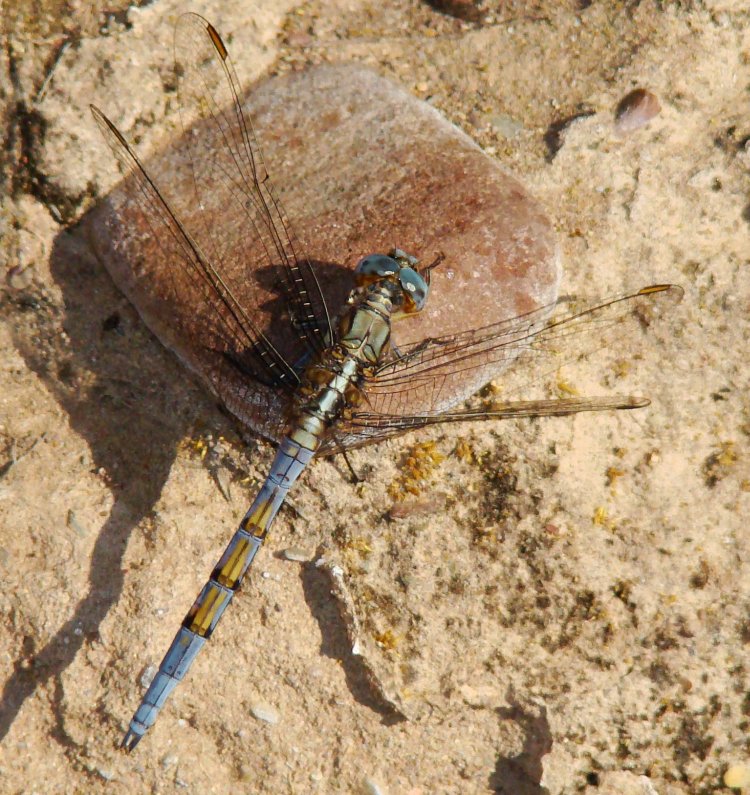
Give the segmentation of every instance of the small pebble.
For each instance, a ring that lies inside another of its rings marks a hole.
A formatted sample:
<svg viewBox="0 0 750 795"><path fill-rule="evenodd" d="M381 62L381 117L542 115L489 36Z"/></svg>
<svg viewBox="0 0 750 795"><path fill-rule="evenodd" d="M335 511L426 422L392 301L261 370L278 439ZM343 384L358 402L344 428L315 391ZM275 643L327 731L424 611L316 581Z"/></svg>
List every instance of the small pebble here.
<svg viewBox="0 0 750 795"><path fill-rule="evenodd" d="M642 795L658 795L658 793L654 787L650 780L647 776L639 776L637 781L641 784L643 791Z"/></svg>
<svg viewBox="0 0 750 795"><path fill-rule="evenodd" d="M7 278L8 285L14 290L23 290L31 284L33 277L33 272L32 268L21 266L20 265L12 268L8 271Z"/></svg>
<svg viewBox="0 0 750 795"><path fill-rule="evenodd" d="M308 552L298 547L291 547L284 550L282 554L286 560L298 562L305 562L309 560L311 556Z"/></svg>
<svg viewBox="0 0 750 795"><path fill-rule="evenodd" d="M108 770L101 768L97 768L97 773L100 777L106 781L112 781L114 778L114 773Z"/></svg>
<svg viewBox="0 0 750 795"><path fill-rule="evenodd" d="M304 31L291 31L287 37L287 44L293 49L302 49L311 45L313 38L310 34Z"/></svg>
<svg viewBox="0 0 750 795"><path fill-rule="evenodd" d="M363 781L362 790L363 795L387 795L386 791L379 783L368 777Z"/></svg>
<svg viewBox="0 0 750 795"><path fill-rule="evenodd" d="M741 789L750 787L750 765L737 764L729 767L724 774L724 784L731 789Z"/></svg>
<svg viewBox="0 0 750 795"><path fill-rule="evenodd" d="M76 532L77 535L81 537L86 537L89 533L87 529L79 522L75 513L73 510L68 510L67 517L67 525Z"/></svg>
<svg viewBox="0 0 750 795"><path fill-rule="evenodd" d="M219 467L215 473L215 480L222 495L226 501L231 502L230 484L231 478L230 474L225 467Z"/></svg>
<svg viewBox="0 0 750 795"><path fill-rule="evenodd" d="M407 499L393 504L388 511L389 518L394 519L399 519L432 515L444 508L445 502L445 497L441 494L435 494L422 499Z"/></svg>
<svg viewBox="0 0 750 795"><path fill-rule="evenodd" d="M626 95L619 103L615 112L615 130L622 135L626 135L644 126L660 112L661 108L657 97L646 89L638 88Z"/></svg>
<svg viewBox="0 0 750 795"><path fill-rule="evenodd" d="M168 768L177 764L178 760L178 756L174 753L170 753L163 758L161 763L163 768Z"/></svg>
<svg viewBox="0 0 750 795"><path fill-rule="evenodd" d="M239 780L243 782L249 782L253 780L255 776L255 772L252 766L248 764L241 764L239 772Z"/></svg>
<svg viewBox="0 0 750 795"><path fill-rule="evenodd" d="M250 713L257 719L270 724L275 725L279 723L280 717L279 712L269 705L264 703L257 703L250 706Z"/></svg>
<svg viewBox="0 0 750 795"><path fill-rule="evenodd" d="M515 138L524 128L523 124L506 114L495 114L490 119L490 123L495 133L499 136L508 139Z"/></svg>
<svg viewBox="0 0 750 795"><path fill-rule="evenodd" d="M482 19L484 2L474 0L428 0L429 5L441 12L467 22L478 22Z"/></svg>

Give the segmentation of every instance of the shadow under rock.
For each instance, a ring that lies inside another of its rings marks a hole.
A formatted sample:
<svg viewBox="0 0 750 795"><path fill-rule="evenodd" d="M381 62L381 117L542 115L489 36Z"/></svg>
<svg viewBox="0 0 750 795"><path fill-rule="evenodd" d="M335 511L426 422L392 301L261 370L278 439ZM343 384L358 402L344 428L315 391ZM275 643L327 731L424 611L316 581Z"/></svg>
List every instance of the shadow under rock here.
<svg viewBox="0 0 750 795"><path fill-rule="evenodd" d="M354 700L381 716L384 725L394 725L405 720L390 704L381 697L370 682L363 658L352 653L351 645L337 601L332 595L329 576L312 562L304 565L300 571L305 599L313 616L318 623L322 634L321 655L340 661L344 672L347 686Z"/></svg>
<svg viewBox="0 0 750 795"><path fill-rule="evenodd" d="M187 370L153 336L92 253L87 225L96 208L71 229L62 231L55 240L50 261L52 277L63 296L61 301L43 285L34 284L22 291L7 294L0 304L0 310L11 318L15 344L30 370L34 371L67 414L72 428L86 440L92 454L92 471L101 472L115 499L111 510L98 534L90 560L88 591L52 639L39 649L27 638L0 695L0 742L6 735L26 700L50 680L55 680L53 706L57 722L55 737L64 745L69 744L63 725L61 676L85 643L98 639L100 624L121 595L124 582L122 560L130 533L152 510L168 477L179 441L188 435L198 416L210 406L211 398L201 385L186 386ZM315 263L330 306L340 307L351 285L351 273L334 263ZM344 666L353 691L363 703L369 703L366 687L351 661ZM256 269L256 276L272 294L279 271L271 267ZM266 309L273 325L284 314L282 299L271 298ZM339 647L338 640L326 644ZM341 660L352 657L342 652Z"/></svg>
<svg viewBox="0 0 750 795"><path fill-rule="evenodd" d="M100 624L121 596L124 578L122 560L130 532L152 511L169 474L178 441L185 436L195 417L195 394L184 388L184 369L150 334L85 244L80 226L60 233L55 241L51 258L52 275L63 296L60 304L45 287L36 285L6 297L4 312L11 315L15 343L29 368L36 373L69 417L71 427L87 441L91 452L93 470L104 474L115 501L97 535L90 561L87 591L55 635L40 649L28 637L0 696L0 740L4 739L25 701L50 680L55 680L53 704L57 722L55 735L62 744L70 744L63 727L61 676L84 644L98 638Z"/></svg>
<svg viewBox="0 0 750 795"><path fill-rule="evenodd" d="M490 778L489 784L493 792L499 795L549 795L549 790L541 784L543 773L543 765L542 758L551 751L553 743L546 708L540 707L537 714L528 711L518 704L514 704L511 697L511 706L497 710L498 717L502 720L509 720L519 726L524 734L523 747L520 753L513 757L499 758L494 772Z"/></svg>

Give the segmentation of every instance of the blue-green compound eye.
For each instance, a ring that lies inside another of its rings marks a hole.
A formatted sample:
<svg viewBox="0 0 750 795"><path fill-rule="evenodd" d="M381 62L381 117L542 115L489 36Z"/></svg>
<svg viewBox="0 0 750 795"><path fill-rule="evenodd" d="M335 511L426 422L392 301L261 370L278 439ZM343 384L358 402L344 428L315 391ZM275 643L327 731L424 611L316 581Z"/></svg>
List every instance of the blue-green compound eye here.
<svg viewBox="0 0 750 795"><path fill-rule="evenodd" d="M394 248L389 254L389 255L397 260L402 261L402 260L409 266L413 267L419 264L419 259L411 255L398 248Z"/></svg>
<svg viewBox="0 0 750 795"><path fill-rule="evenodd" d="M355 272L367 276L373 276L384 277L393 275L399 272L401 267L397 261L388 256L380 254L371 254L360 261L355 268Z"/></svg>
<svg viewBox="0 0 750 795"><path fill-rule="evenodd" d="M421 275L411 268L402 268L399 273L399 278L401 286L405 293L410 296L415 305L417 311L421 310L424 306L427 298L428 290L428 286L425 280Z"/></svg>

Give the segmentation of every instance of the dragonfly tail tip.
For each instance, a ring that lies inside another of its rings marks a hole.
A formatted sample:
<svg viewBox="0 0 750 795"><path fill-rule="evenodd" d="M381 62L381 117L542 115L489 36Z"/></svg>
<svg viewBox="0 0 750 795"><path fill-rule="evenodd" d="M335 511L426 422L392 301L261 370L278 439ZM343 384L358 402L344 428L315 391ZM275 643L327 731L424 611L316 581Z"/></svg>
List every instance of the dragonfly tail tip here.
<svg viewBox="0 0 750 795"><path fill-rule="evenodd" d="M132 752L142 738L144 734L135 732L131 729L129 729L123 738L120 747L129 753Z"/></svg>

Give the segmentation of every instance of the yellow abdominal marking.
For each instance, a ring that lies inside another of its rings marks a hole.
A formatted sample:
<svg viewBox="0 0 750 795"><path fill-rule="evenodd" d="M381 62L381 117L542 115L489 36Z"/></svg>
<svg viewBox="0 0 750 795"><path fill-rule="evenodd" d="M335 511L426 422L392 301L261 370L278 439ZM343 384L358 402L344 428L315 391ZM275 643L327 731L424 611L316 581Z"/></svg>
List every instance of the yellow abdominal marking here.
<svg viewBox="0 0 750 795"><path fill-rule="evenodd" d="M239 576L246 567L246 560L250 552L255 550L254 545L252 548L248 540L241 538L237 543L230 556L215 578L222 585L228 588L235 589Z"/></svg>
<svg viewBox="0 0 750 795"><path fill-rule="evenodd" d="M211 625L214 616L218 609L222 607L224 602L228 599L229 594L211 583L208 588L205 594L204 600L193 617L189 629L200 636L205 636Z"/></svg>
<svg viewBox="0 0 750 795"><path fill-rule="evenodd" d="M272 512L272 500L267 500L258 506L255 511L244 519L241 524L242 529L257 538L264 538L274 515Z"/></svg>

